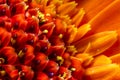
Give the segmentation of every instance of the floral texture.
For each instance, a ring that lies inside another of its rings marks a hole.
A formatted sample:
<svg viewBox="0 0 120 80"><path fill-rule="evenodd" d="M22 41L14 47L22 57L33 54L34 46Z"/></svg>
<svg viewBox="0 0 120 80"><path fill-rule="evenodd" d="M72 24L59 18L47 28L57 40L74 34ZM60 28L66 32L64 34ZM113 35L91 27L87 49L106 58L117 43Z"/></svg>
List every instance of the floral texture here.
<svg viewBox="0 0 120 80"><path fill-rule="evenodd" d="M119 6L120 0L100 0L102 1L94 0L74 0L76 1L70 0L0 0L0 80L120 80L120 68L119 63L120 65L120 59L119 48L119 31L118 24L119 18L118 20L120 10L118 10ZM113 12L115 17L112 17ZM96 8L95 5L99 5ZM119 13L114 13L116 11Z"/></svg>

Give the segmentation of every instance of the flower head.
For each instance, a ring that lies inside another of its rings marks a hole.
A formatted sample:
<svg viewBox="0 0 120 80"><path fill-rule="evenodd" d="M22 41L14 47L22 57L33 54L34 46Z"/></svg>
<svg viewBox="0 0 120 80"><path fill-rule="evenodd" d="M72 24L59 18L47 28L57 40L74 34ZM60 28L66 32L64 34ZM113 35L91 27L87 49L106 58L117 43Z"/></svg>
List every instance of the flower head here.
<svg viewBox="0 0 120 80"><path fill-rule="evenodd" d="M110 8L118 4L118 0L112 2L112 0L107 3L103 3L102 5L108 5L108 7L103 10L103 6L99 8L95 12L94 10L90 12L86 4L85 0L81 1L77 0L76 1L72 0L1 0L0 3L0 79L5 80L9 79L10 80L107 80L120 79L119 74L120 68L119 63L120 65L120 53L112 56L104 54L106 50L110 49L114 43L118 40L118 34L117 30L113 30L113 27L110 31L109 28L102 28L96 29L100 23L103 24L101 20L110 16L105 17L105 13L110 12ZM88 2L88 4L91 5L97 1L93 0ZM93 6L89 8L93 9ZM100 3L95 3L98 4Z"/></svg>

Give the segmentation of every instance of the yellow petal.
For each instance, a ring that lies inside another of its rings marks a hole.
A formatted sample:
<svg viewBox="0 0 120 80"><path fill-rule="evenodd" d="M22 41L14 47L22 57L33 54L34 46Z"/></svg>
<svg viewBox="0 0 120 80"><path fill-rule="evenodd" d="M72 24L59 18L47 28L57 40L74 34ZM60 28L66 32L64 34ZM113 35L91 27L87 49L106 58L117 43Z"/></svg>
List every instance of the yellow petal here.
<svg viewBox="0 0 120 80"><path fill-rule="evenodd" d="M83 39L74 43L74 44L78 51L79 52L81 53L84 52L90 42L90 46L91 46L89 50L86 52L89 53L89 54L94 56L99 54L103 52L107 49L109 48L116 42L117 38L117 33L114 31L108 31L104 32L98 33Z"/></svg>

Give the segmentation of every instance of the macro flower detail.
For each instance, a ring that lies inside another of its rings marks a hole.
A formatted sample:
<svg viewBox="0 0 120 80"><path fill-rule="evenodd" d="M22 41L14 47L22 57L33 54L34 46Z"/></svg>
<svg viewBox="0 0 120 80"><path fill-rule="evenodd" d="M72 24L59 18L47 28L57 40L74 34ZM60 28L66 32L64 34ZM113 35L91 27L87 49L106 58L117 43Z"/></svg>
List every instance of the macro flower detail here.
<svg viewBox="0 0 120 80"><path fill-rule="evenodd" d="M96 1L96 5L100 3L95 0L88 1L88 6L85 0L81 1L77 0L0 0L0 80L119 80L120 70L120 54L116 52L113 56L109 50L114 52L112 48L116 48L114 47L119 38L119 33L117 29L110 26L109 30L109 23L106 19L111 9L116 12L115 6L118 7L119 0L113 1L111 0L101 4L101 7L95 7L95 11L88 10L93 8ZM104 24L103 19L108 23L106 27L103 27ZM107 6L107 8L103 9L103 6ZM99 24L102 26L98 29ZM114 20L113 22L112 24L114 24Z"/></svg>

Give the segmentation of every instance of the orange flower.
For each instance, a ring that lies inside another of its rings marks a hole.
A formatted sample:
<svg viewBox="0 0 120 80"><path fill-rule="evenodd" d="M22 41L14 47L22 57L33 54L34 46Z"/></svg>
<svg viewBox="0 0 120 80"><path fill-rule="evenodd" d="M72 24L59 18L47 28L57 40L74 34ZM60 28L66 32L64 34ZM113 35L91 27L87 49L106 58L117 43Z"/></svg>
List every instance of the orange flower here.
<svg viewBox="0 0 120 80"><path fill-rule="evenodd" d="M0 61L0 79L5 80L3 79L18 80L119 80L120 70L120 65L119 42L120 37L119 36L119 11L120 13L119 6L120 0L100 0L102 1L94 0L1 0L0 3Z"/></svg>

